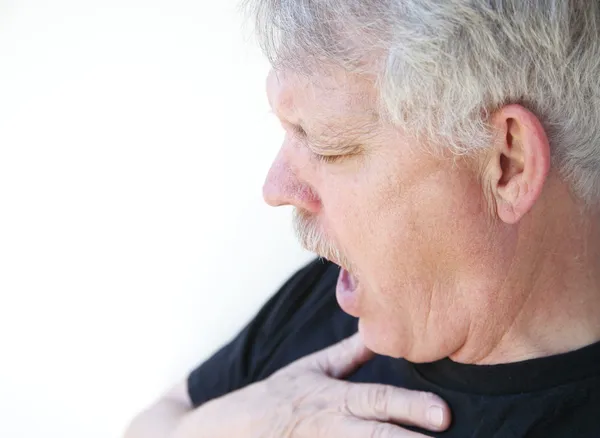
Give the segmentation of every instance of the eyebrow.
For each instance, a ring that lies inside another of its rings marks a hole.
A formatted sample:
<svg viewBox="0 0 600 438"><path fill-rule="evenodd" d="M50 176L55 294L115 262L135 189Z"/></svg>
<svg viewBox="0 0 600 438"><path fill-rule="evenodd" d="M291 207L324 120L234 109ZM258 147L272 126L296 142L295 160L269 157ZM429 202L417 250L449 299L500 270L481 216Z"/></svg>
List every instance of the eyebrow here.
<svg viewBox="0 0 600 438"><path fill-rule="evenodd" d="M360 121L348 119L340 119L320 125L316 123L317 127L314 131L310 129L306 130L308 142L315 148L321 151L337 153L347 152L354 149L369 139L377 125L378 117L372 117L365 121L363 117ZM301 126L310 126L310 124L303 125L301 120Z"/></svg>

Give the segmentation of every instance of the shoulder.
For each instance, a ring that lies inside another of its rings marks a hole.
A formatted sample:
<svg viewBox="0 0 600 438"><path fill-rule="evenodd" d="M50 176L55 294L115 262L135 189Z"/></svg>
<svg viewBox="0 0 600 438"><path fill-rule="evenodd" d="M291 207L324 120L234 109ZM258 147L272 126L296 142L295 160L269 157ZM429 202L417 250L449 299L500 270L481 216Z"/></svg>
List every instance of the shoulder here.
<svg viewBox="0 0 600 438"><path fill-rule="evenodd" d="M569 390L562 388L557 388L555 392L560 401L553 404L551 411L546 413L543 419L537 423L533 429L526 437L531 438L571 437L592 438L600 437L600 377L596 377L567 386Z"/></svg>

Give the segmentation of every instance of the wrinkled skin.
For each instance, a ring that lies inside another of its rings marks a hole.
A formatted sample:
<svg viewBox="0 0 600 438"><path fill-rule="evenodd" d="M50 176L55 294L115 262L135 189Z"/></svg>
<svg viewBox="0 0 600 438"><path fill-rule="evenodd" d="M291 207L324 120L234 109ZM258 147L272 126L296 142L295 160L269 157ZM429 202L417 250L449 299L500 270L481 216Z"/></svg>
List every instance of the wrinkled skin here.
<svg viewBox="0 0 600 438"><path fill-rule="evenodd" d="M301 359L279 371L267 379L210 402L188 415L170 438L196 438L200 429L203 436L214 438L244 437L249 438L330 438L334 437L355 438L375 437L382 438L417 438L423 435L404 429L396 424L415 425L434 431L446 430L450 422L450 411L440 398L432 394L412 391L383 385L350 383L338 380L372 357L372 353L365 348L359 336L355 336L327 349ZM433 419L440 422L432 424L431 411L436 415Z"/></svg>

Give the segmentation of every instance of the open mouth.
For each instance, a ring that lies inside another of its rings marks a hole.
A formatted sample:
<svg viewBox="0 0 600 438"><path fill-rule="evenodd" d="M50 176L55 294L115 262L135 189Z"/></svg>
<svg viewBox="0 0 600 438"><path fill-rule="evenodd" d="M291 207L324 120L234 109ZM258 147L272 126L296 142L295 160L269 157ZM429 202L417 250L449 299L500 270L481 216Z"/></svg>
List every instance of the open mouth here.
<svg viewBox="0 0 600 438"><path fill-rule="evenodd" d="M357 291L359 286L359 282L357 278L344 268L341 267L336 288L336 298L342 310L351 315L357 317L358 297Z"/></svg>

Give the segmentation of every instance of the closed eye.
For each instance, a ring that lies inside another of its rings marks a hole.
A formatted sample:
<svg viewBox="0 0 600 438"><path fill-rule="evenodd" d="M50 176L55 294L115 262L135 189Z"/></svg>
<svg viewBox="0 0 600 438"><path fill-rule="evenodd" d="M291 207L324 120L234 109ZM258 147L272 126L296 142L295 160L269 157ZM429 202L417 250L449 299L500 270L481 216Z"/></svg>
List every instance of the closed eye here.
<svg viewBox="0 0 600 438"><path fill-rule="evenodd" d="M303 128L302 126L289 123L283 121L282 124L286 130L288 130L292 135L298 139L302 140L307 143L307 147L309 150L312 156L320 162L327 163L332 163L337 161L345 157L345 154L327 153L323 153L317 152L321 150L324 151L330 149L326 147L317 147L309 141L307 132Z"/></svg>
<svg viewBox="0 0 600 438"><path fill-rule="evenodd" d="M332 163L339 160L345 156L341 155L330 155L320 154L313 151L311 151L312 154L318 161L326 163Z"/></svg>

